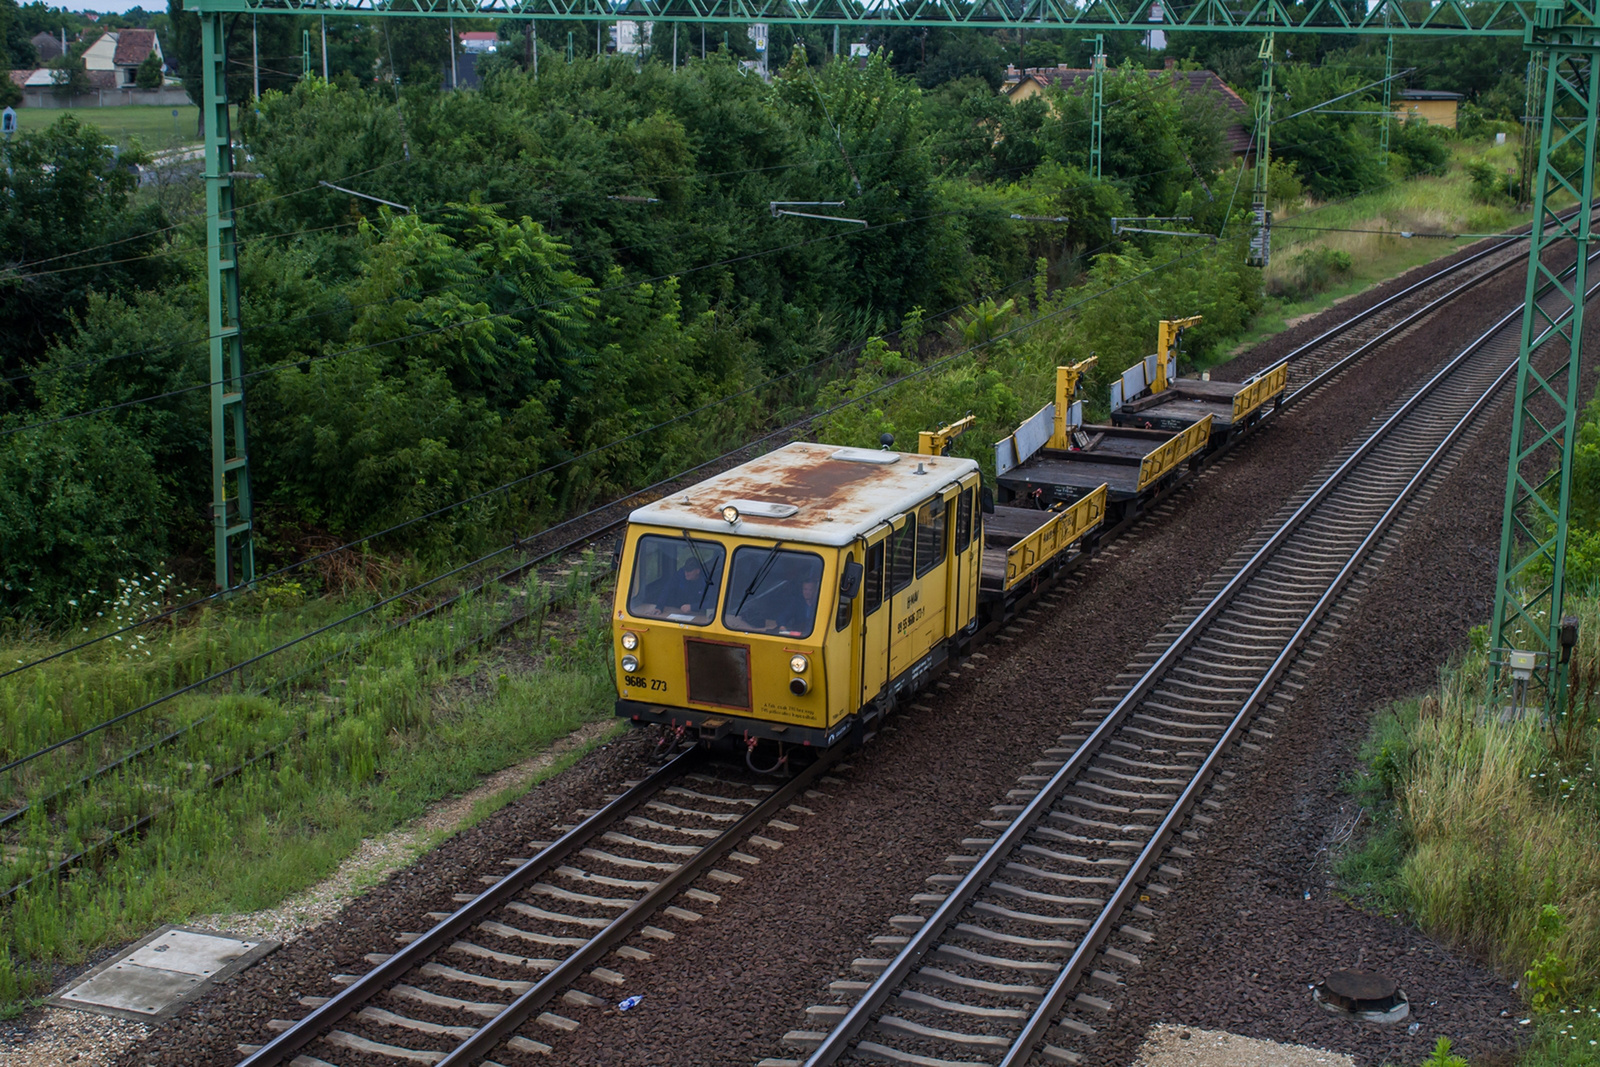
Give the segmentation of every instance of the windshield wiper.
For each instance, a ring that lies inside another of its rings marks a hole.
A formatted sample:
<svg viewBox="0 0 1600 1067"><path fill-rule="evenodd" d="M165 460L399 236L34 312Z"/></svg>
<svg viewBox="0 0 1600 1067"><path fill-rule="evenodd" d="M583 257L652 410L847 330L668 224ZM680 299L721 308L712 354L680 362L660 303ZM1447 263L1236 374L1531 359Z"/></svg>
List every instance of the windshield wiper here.
<svg viewBox="0 0 1600 1067"><path fill-rule="evenodd" d="M738 605L732 614L736 616L741 614L743 606L755 590L765 578L775 561L776 557L784 542L778 541L771 548L767 557L745 590Z"/></svg>
<svg viewBox="0 0 1600 1067"><path fill-rule="evenodd" d="M703 609L706 592L712 587L713 577L698 549L696 542L689 536L689 532L686 528L683 532L683 537L690 548L702 572L703 587L700 597L700 608Z"/></svg>

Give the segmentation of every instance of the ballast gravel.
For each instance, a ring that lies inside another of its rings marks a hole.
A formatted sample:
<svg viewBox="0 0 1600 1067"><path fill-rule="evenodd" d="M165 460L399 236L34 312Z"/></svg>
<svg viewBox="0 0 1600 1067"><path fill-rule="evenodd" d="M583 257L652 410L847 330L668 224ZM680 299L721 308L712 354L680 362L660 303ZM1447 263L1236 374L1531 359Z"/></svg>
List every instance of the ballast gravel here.
<svg viewBox="0 0 1600 1067"><path fill-rule="evenodd" d="M1150 1030L1130 1067L1353 1067L1354 1061L1346 1055L1312 1047L1260 1040L1220 1031L1159 1024Z"/></svg>
<svg viewBox="0 0 1600 1067"><path fill-rule="evenodd" d="M766 1056L796 1056L780 1042L788 1030L806 1028L805 1006L830 1001L829 981L861 977L849 968L908 902L1055 738L1244 540L1377 412L1521 298L1523 275L1515 269L1478 287L1464 306L1395 344L1316 398L1265 428L1085 567L1057 608L1027 616L1025 633L991 643L959 674L930 689L843 772L803 803L814 812L695 925L648 961L610 963L625 978L614 997L643 996L633 1010L571 1009L580 1029L560 1039L548 1063L749 1065ZM1459 1048L1482 1051L1508 1047L1512 1038L1498 1012L1513 1002L1503 983L1475 962L1432 947L1402 925L1330 902L1324 886L1313 896L1321 916L1290 905L1304 889L1282 873L1312 865L1327 829L1341 815L1337 777L1373 703L1403 694L1487 613L1450 574L1481 574L1484 561L1447 538L1409 539L1430 561L1384 598L1369 589L1358 631L1407 660L1409 674L1356 669L1342 683L1356 696L1312 716L1310 698L1296 702L1296 721L1264 752L1273 780L1249 798L1252 818L1218 818L1214 844L1166 907L1149 965L1136 975L1090 1049L1094 1063L1127 1064L1151 1023L1165 1021L1293 1041L1305 1008L1303 950L1331 969L1386 946L1399 958L1431 948L1424 995L1456 989L1469 1006L1449 1016ZM425 912L448 908L451 894L478 889L477 879L641 772L648 739L630 735L597 751L495 816L401 870L328 922L207 997L118 1059L122 1067L196 1067L237 1062L236 1043L263 1041L269 1020L299 1018L298 997L332 993L331 974L366 970L365 953L394 951L396 933L426 929ZM1418 1061L1432 1044L1428 1034L1350 1027L1319 1043L1366 1063ZM1401 279L1272 339L1241 359L1264 363L1410 279ZM1495 441L1479 474L1503 469L1503 445ZM1274 951L1288 962L1263 969L1253 961ZM1293 889L1273 895L1265 880L1276 875ZM1457 503L1440 493L1432 508L1447 515ZM1384 574L1399 572L1399 553Z"/></svg>

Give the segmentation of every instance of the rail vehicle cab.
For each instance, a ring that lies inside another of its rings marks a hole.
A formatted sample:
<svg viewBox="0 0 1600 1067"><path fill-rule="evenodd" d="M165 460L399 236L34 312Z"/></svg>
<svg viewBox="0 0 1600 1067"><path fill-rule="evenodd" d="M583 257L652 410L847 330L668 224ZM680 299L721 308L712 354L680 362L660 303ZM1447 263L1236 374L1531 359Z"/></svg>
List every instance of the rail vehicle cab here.
<svg viewBox="0 0 1600 1067"><path fill-rule="evenodd" d="M613 620L619 715L639 725L666 724L683 740L742 742L751 751L760 740L826 748L853 731L862 739L897 700L917 688L975 626L983 541L978 465L967 459L796 442L632 512L621 548Z"/></svg>

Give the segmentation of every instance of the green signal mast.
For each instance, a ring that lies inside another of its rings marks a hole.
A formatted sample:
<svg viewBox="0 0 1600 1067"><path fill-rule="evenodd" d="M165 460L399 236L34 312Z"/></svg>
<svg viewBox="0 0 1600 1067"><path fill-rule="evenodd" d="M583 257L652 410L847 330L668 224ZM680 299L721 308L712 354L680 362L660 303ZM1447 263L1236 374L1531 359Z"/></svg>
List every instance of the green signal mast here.
<svg viewBox="0 0 1600 1067"><path fill-rule="evenodd" d="M1392 35L1386 38L1385 66L1383 86L1382 119L1380 128L1379 165L1384 168L1388 167L1391 127L1393 119L1392 106L1393 68L1393 57L1394 39Z"/></svg>
<svg viewBox="0 0 1600 1067"><path fill-rule="evenodd" d="M1252 198L1252 212L1253 226L1248 261L1252 265L1264 268L1270 264L1271 218L1268 208L1268 187L1270 176L1270 138L1272 99L1274 88L1274 57L1275 35L1269 31L1263 39L1258 54L1263 69L1254 108L1255 161L1255 174Z"/></svg>
<svg viewBox="0 0 1600 1067"><path fill-rule="evenodd" d="M1265 34L1263 83L1269 87L1272 34L1519 38L1545 75L1534 193L1536 232L1531 244L1493 628L1496 661L1508 665L1513 650L1534 652L1533 680L1556 709L1561 706L1565 677L1560 641L1573 440L1576 428L1585 258L1590 250L1597 120L1600 116L1600 0L1382 0L1356 5L1343 0L1312 0L1292 5L1263 0L1234 5L1218 0L1163 0L1163 30ZM233 218L231 145L228 139L222 24L227 14L314 14L327 17L480 18L614 22L777 24L824 29L839 26L1046 29L1092 33L1148 30L1145 5L1113 5L1088 2L1005 4L988 0L340 0L184 0L185 8L200 15L205 53L204 76L213 419L213 480L218 584L226 589L250 579L251 524L245 439ZM1574 280L1564 285L1544 262L1569 262L1574 254L1580 267ZM1532 298L1546 282L1556 285L1562 306L1541 309ZM1579 209L1570 223L1558 218L1552 205L1559 199ZM1257 152L1257 185L1264 203L1266 152Z"/></svg>
<svg viewBox="0 0 1600 1067"><path fill-rule="evenodd" d="M1104 34L1096 34L1093 39L1096 46L1092 61L1092 112L1090 158L1090 169L1095 180L1100 180L1102 176L1102 146L1104 103L1104 79L1105 69Z"/></svg>

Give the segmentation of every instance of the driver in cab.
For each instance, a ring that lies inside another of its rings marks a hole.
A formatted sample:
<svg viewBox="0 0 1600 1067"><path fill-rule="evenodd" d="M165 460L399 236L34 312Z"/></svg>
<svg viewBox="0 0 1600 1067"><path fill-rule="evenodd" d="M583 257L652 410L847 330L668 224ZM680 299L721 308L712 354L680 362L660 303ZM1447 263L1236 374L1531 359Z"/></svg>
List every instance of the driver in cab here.
<svg viewBox="0 0 1600 1067"><path fill-rule="evenodd" d="M739 610L729 615L727 621L732 628L755 633L775 633L783 636L802 637L810 635L813 627L818 603L819 581L815 569L801 562L798 567L775 566L768 575L758 575L757 588L750 590Z"/></svg>

